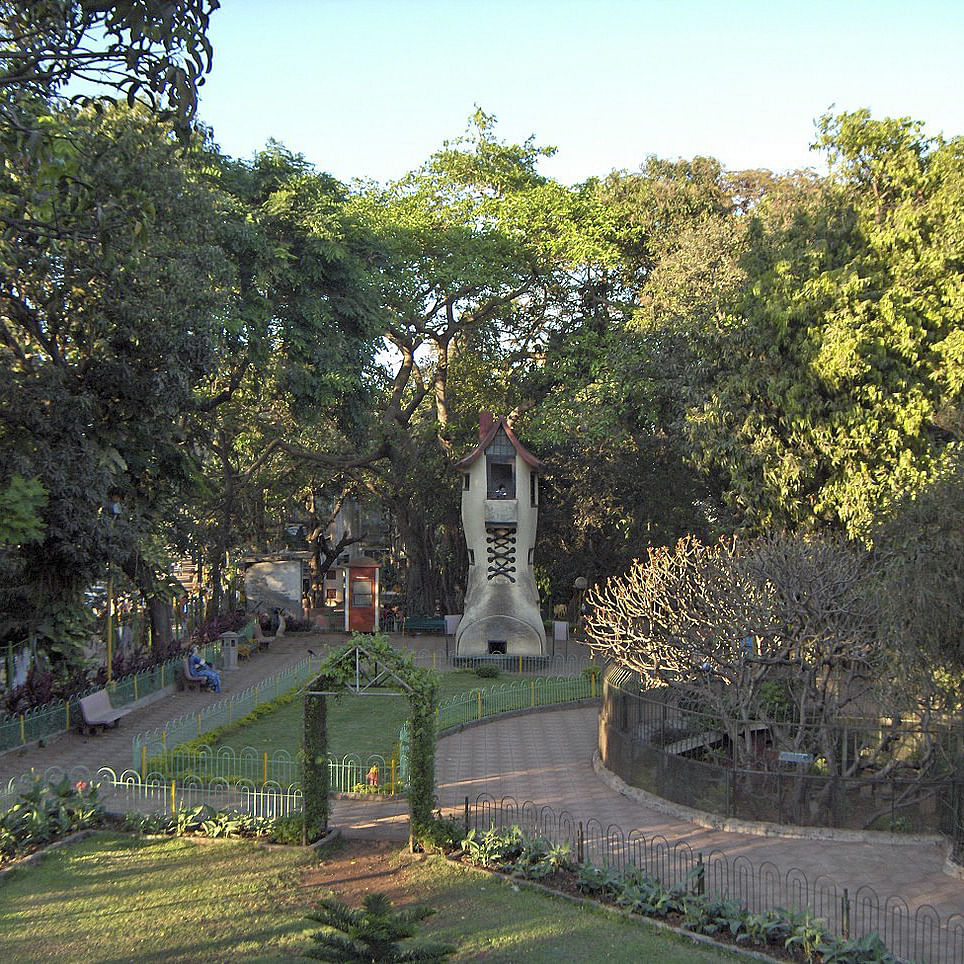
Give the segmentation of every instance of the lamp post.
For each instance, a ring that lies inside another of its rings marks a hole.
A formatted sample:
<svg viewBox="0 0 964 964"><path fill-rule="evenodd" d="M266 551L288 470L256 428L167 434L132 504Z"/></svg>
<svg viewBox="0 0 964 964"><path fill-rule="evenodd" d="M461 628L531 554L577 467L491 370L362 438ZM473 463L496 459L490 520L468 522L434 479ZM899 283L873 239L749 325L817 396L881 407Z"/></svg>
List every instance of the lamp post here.
<svg viewBox="0 0 964 964"><path fill-rule="evenodd" d="M119 497L115 494L110 494L107 507L110 517L108 525L108 543L107 613L106 624L106 681L109 685L112 680L113 629L113 588L112 569L111 534L117 518L121 513L121 505Z"/></svg>

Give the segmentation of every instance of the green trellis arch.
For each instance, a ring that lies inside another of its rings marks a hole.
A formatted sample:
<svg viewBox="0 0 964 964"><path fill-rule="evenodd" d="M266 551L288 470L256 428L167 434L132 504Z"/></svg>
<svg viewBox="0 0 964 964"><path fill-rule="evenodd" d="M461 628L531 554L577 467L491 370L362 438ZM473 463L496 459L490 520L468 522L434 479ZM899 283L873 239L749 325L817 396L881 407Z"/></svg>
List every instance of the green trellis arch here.
<svg viewBox="0 0 964 964"><path fill-rule="evenodd" d="M327 830L330 813L327 724L327 697L347 692L363 695L373 689L398 688L407 698L410 706L409 731L410 744L409 775L410 846L414 847L422 832L432 822L434 799L435 710L438 688L437 675L432 671L416 667L410 655L392 647L384 636L355 636L343 646L330 653L316 678L307 685L304 698L304 738L302 748L304 807L304 843L316 840Z"/></svg>

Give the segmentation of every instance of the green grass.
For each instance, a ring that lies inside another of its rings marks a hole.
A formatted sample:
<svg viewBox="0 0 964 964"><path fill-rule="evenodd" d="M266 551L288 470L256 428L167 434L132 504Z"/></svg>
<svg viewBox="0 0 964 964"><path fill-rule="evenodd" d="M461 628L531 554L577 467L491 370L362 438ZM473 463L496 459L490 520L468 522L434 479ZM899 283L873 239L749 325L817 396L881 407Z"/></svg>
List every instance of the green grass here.
<svg viewBox="0 0 964 964"><path fill-rule="evenodd" d="M434 907L439 912L425 923L420 933L424 938L460 944L460 948L452 961L523 962L527 964L559 964L563 962L658 961L662 964L695 964L738 959L724 951L697 947L684 940L596 908L576 904L529 890L496 877L486 877L438 858L414 865L406 872L405 889L417 895L418 902Z"/></svg>
<svg viewBox="0 0 964 964"><path fill-rule="evenodd" d="M40 864L16 870L0 886L0 944L3 962L67 961L178 960L280 959L302 947L307 926L297 885L306 857L290 849L260 847L245 841L150 840L111 835L99 835L49 854Z"/></svg>
<svg viewBox="0 0 964 964"><path fill-rule="evenodd" d="M401 727L409 713L408 700L403 696L356 696L347 694L328 701L328 730L330 755L336 758L352 753L365 760L368 756L378 754L388 759ZM294 757L300 748L303 731L303 701L296 699L265 716L227 734L215 743L213 747L230 746L237 752L251 746L260 752L284 750ZM520 678L517 674L504 673L493 679L482 679L469 669L440 674L439 701L475 689L485 689L504 684Z"/></svg>
<svg viewBox="0 0 964 964"><path fill-rule="evenodd" d="M247 841L209 841L141 839L111 834L101 834L48 855L42 862L16 870L0 886L0 943L4 964L40 961L277 961L289 959L310 945L308 935L319 926L303 918L317 893L300 888L309 858L292 849L263 847ZM591 907L574 905L434 858L417 864L397 856L392 885L439 910L420 930L420 936L461 945L453 960L558 964L562 962L658 961L662 964L699 964L730 959L726 952L699 948L638 923L630 923ZM338 866L332 883L337 893Z"/></svg>

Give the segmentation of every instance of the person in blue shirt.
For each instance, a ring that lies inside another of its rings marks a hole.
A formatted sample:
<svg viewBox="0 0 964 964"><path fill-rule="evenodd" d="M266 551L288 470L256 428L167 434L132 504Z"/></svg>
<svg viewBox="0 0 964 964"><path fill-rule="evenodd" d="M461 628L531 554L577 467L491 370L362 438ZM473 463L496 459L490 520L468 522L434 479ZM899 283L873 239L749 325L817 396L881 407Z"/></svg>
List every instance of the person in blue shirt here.
<svg viewBox="0 0 964 964"><path fill-rule="evenodd" d="M205 680L208 687L218 694L221 689L221 684L220 675L208 664L204 660L200 655L196 645L191 647L189 658L189 667L192 675Z"/></svg>

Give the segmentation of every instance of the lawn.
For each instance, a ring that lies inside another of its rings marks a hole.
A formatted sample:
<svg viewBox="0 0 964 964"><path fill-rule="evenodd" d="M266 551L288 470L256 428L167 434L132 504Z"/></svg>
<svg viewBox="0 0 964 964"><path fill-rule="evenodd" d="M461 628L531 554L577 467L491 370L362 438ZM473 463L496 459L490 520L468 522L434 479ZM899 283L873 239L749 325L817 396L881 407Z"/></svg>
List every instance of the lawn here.
<svg viewBox="0 0 964 964"><path fill-rule="evenodd" d="M308 945L307 935L318 926L301 916L325 893L334 893L356 905L369 890L387 889L397 904L408 903L415 897L439 910L422 928L423 937L460 944L455 961L550 962L658 961L662 964L694 964L729 959L723 951L705 950L589 907L573 905L433 858L418 863L387 845L352 841L319 863L293 849L263 846L246 841L154 839L102 834L50 854L40 863L16 871L0 886L0 942L4 962L63 961L276 961L289 959Z"/></svg>
<svg viewBox="0 0 964 964"><path fill-rule="evenodd" d="M529 964L556 964L574 962L655 961L661 964L686 964L738 959L722 950L698 948L682 939L598 909L573 903L525 889L499 878L484 876L437 858L415 865L405 876L405 887L439 912L425 924L425 937L460 944L453 961L522 962Z"/></svg>
<svg viewBox="0 0 964 964"><path fill-rule="evenodd" d="M287 957L304 943L303 897L297 887L307 858L292 849L262 847L243 841L150 840L117 835L99 835L51 853L41 863L15 871L0 886L0 944L3 961L137 961L257 959Z"/></svg>
<svg viewBox="0 0 964 964"><path fill-rule="evenodd" d="M352 753L364 761L368 756L378 754L388 759L401 727L409 713L408 700L403 696L372 695L360 696L346 695L328 701L328 732L330 755L336 758ZM300 748L303 732L303 703L299 698L267 715L225 735L214 747L231 746L237 753L246 747L254 747L258 752L284 750L294 757ZM516 674L504 673L494 679L482 679L469 669L440 674L439 701L471 690L502 685L521 678Z"/></svg>

